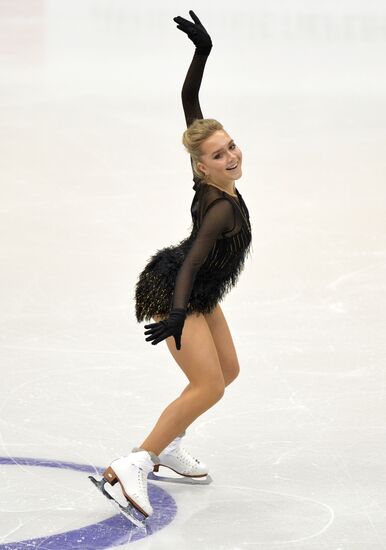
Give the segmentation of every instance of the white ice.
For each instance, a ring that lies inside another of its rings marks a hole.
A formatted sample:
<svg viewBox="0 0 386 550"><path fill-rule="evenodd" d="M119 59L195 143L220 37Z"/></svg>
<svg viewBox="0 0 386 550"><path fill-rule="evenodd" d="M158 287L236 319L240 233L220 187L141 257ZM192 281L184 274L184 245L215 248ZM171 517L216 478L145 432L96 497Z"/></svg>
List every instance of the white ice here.
<svg viewBox="0 0 386 550"><path fill-rule="evenodd" d="M40 458L103 466L142 442L166 405L180 393L187 382L164 343L151 347L134 315L134 288L139 273L154 251L188 236L193 184L190 163L180 140L185 127L180 90L195 47L172 20L193 8L212 36L214 46L206 67L199 97L204 116L218 118L243 151L243 175L236 183L250 211L254 248L237 285L221 303L237 349L241 372L220 402L194 422L187 432L186 447L209 465L214 482L208 487L162 485L179 506L176 518L163 529L136 543L138 549L271 550L381 550L386 548L386 405L385 401L386 319L386 6L382 0L202 2L170 1L141 3L118 0L0 0L0 153L1 311L0 456ZM114 510L91 485L85 473L39 467L0 465L0 545L64 532L112 517Z"/></svg>

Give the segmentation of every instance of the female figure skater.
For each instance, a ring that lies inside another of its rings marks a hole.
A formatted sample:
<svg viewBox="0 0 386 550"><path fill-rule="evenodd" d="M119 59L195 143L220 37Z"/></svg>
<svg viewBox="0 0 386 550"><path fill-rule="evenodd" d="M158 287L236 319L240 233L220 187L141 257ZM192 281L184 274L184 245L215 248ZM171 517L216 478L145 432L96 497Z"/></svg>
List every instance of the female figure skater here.
<svg viewBox="0 0 386 550"><path fill-rule="evenodd" d="M204 119L200 107L198 95L205 65L212 46L211 38L194 12L189 10L193 23L179 16L174 18L178 29L186 33L196 48L182 88L182 101L187 127L183 135L183 143L191 159L195 194L191 205L192 225L191 235L176 245L161 249L151 258L142 272L136 285L136 316L138 322L153 318L155 322L145 326L147 338L154 346L165 339L171 354L190 382L179 397L164 410L153 429L139 447L135 447L129 455L113 461L103 475L104 481L114 484L118 481L127 500L147 518L153 511L147 495L147 475L153 470L157 471L160 465L167 466L183 476L199 477L208 475L207 466L192 456L180 444L186 429L195 419L215 404L223 396L225 387L237 377L239 370L238 360L230 332L219 302L235 283L243 267L251 242L251 229L248 210L241 195L235 186L235 180L241 177L242 152L216 119Z"/></svg>

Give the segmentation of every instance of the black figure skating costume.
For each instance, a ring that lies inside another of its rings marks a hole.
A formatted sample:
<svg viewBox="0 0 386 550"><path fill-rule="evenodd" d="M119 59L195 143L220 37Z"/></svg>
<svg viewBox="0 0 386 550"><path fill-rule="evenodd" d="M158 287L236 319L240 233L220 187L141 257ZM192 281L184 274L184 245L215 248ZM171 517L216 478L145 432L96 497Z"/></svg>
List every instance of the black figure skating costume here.
<svg viewBox="0 0 386 550"><path fill-rule="evenodd" d="M136 315L138 322L158 314L167 318L145 326L150 336L145 339L155 345L169 336L174 336L177 350L181 349L181 336L187 314L194 312L211 312L224 295L236 282L251 244L251 229L248 211L240 193L236 190L236 197L194 176L195 194L191 205L192 225L191 234L177 245L163 248L152 256L139 277L136 287ZM146 521L154 513L147 489L147 479L181 482L184 477L192 483L206 484L211 482L207 467L179 445L186 431L180 434L157 456L154 452L135 446L129 455L114 459L99 480L90 474L91 482L137 527L147 529ZM198 99L198 94L206 61L212 45L211 38L195 13L189 10L194 23L179 16L173 18L178 28L188 35L197 48L182 89L183 106L187 125L202 117ZM159 471L159 466L168 467L183 478L159 476L153 473ZM126 502L119 501L107 488L118 484Z"/></svg>
<svg viewBox="0 0 386 550"><path fill-rule="evenodd" d="M192 227L190 235L177 244L160 249L152 256L139 276L135 292L136 321L150 320L155 315L167 316L173 308L185 308L187 316L194 312L211 313L216 305L235 284L244 266L245 259L250 251L252 236L248 209L240 193L236 188L237 198L197 177L193 174L195 194L191 204ZM196 119L203 119L198 95L208 54L198 53L196 49L182 88L182 101L187 127Z"/></svg>

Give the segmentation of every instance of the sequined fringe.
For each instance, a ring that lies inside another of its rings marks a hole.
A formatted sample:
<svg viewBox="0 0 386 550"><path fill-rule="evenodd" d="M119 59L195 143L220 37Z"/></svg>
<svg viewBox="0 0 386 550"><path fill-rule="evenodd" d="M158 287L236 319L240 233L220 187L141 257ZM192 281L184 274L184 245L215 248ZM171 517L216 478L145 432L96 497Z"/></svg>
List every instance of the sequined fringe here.
<svg viewBox="0 0 386 550"><path fill-rule="evenodd" d="M187 240L183 240L176 247L169 247L159 250L152 256L139 277L135 292L135 311L137 322L151 321L154 315L167 316L172 306L173 296L176 276L185 256ZM211 313L217 305L236 283L240 274L243 270L246 258L251 251L251 234L243 228L242 234L237 235L237 242L229 241L229 249L228 254L223 250L224 256L220 259L221 270L216 255L216 251L213 250L208 259L210 265L198 273L193 286L190 301L187 306L187 315L194 313ZM230 247L236 244L236 250L230 254L234 249Z"/></svg>

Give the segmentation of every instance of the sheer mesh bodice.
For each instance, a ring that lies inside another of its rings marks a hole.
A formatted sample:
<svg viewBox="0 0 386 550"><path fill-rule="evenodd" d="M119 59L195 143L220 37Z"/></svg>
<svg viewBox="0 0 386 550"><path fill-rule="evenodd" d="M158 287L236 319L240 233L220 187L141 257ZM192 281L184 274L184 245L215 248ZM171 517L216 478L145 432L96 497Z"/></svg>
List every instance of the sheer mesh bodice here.
<svg viewBox="0 0 386 550"><path fill-rule="evenodd" d="M240 271L251 242L251 229L248 210L240 194L236 188L237 198L200 179L193 173L195 195L191 205L191 212L193 225L191 235L179 243L186 251L185 257L176 277L172 303L172 307L187 308L191 292L198 273L204 276L208 284L219 282L219 274L223 281L227 280L230 285L234 284ZM208 55L195 53L189 68L183 85L181 95L186 123L188 127L195 119L203 118L198 96L204 69Z"/></svg>
<svg viewBox="0 0 386 550"><path fill-rule="evenodd" d="M135 293L137 321L150 320L156 315L167 316L173 308L184 308L188 314L192 312L210 313L227 292L234 286L242 269L251 244L251 228L248 210L241 194L236 188L236 197L197 177L193 174L194 188L195 193L190 207L192 223L189 236L177 243L160 249L153 254L140 274ZM203 118L199 102L198 95L205 65L208 55L195 52L182 87L182 102L187 127L197 118Z"/></svg>

